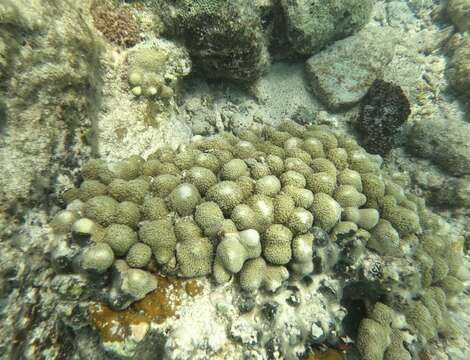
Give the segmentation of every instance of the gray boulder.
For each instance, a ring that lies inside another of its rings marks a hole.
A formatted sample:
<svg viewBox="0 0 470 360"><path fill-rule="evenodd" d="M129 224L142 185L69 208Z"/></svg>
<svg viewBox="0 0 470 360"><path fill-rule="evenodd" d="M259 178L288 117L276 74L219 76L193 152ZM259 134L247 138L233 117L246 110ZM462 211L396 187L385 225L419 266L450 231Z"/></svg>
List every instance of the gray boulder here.
<svg viewBox="0 0 470 360"><path fill-rule="evenodd" d="M435 117L421 121L415 124L409 133L408 144L411 151L422 157L428 158L434 161L451 174L457 176L466 175L470 174L470 124L466 122L442 116Z"/></svg>
<svg viewBox="0 0 470 360"><path fill-rule="evenodd" d="M320 50L327 45L335 40L341 39L350 35L362 28L369 20L373 6L376 1L373 0L281 0L281 4L285 13L288 39L296 51L302 54L310 55Z"/></svg>
<svg viewBox="0 0 470 360"><path fill-rule="evenodd" d="M384 67L393 59L396 40L392 33L382 29L365 29L355 35L339 41L323 51L311 57L306 64L306 73L308 82L315 96L327 106L330 110L335 111L346 109L351 107L361 100L374 80L382 77Z"/></svg>

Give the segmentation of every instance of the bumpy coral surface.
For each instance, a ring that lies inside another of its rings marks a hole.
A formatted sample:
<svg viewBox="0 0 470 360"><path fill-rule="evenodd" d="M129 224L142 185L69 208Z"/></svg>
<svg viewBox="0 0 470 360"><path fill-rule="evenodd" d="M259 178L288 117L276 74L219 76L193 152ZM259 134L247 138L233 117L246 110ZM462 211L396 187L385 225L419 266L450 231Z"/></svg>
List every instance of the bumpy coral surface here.
<svg viewBox="0 0 470 360"><path fill-rule="evenodd" d="M117 45L128 47L135 45L140 39L140 30L137 22L130 12L123 9L114 8L113 6L105 2L101 3L103 4L94 5L91 12L93 17L95 27L99 30L108 41Z"/></svg>
<svg viewBox="0 0 470 360"><path fill-rule="evenodd" d="M358 347L365 359L404 358L414 355L419 346L438 334L449 334L452 326L446 318L447 306L462 289L460 255L455 249L448 225L427 209L421 199L406 192L380 170L380 158L368 154L352 139L323 127L304 127L287 120L278 129L260 126L241 131L238 136L226 133L207 138L197 137L176 152L163 147L146 160L136 156L112 165L92 159L82 167L82 185L63 194L68 206L52 222L57 234L80 247L77 263L85 274L102 280L105 273L111 275L108 300L112 307L122 310L159 286L153 273L174 274L183 277L212 276L217 285L236 279L242 291L249 293L260 291L274 292L288 282L303 281L317 273L332 273L346 281L343 297L376 305L360 325Z"/></svg>
<svg viewBox="0 0 470 360"><path fill-rule="evenodd" d="M375 80L365 97L361 102L360 111L357 125L364 136L364 146L369 152L382 155L386 155L391 149L397 146L401 128L407 119L411 112L409 102L402 90L399 86L380 80Z"/></svg>
<svg viewBox="0 0 470 360"><path fill-rule="evenodd" d="M269 64L269 57L260 18L258 16L253 2L239 1L213 1L201 0L195 1L180 0L176 1L162 1L163 18L168 22L168 28L174 27L175 32L183 38L196 64L210 77L231 79L241 81L251 81L259 77L266 69Z"/></svg>

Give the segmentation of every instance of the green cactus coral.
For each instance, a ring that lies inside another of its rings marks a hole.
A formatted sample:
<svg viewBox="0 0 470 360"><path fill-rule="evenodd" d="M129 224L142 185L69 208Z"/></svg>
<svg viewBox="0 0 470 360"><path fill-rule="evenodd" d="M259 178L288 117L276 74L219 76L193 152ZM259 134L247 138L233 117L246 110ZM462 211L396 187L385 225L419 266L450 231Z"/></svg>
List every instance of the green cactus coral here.
<svg viewBox="0 0 470 360"><path fill-rule="evenodd" d="M143 220L153 221L154 220L164 219L169 213L165 202L162 198L158 197L150 197L145 199L141 207L141 209Z"/></svg>
<svg viewBox="0 0 470 360"><path fill-rule="evenodd" d="M188 170L186 177L186 180L190 183L194 185L198 190L201 195L205 195L205 194L209 188L217 183L217 178L215 174L211 170L201 167L193 167Z"/></svg>
<svg viewBox="0 0 470 360"><path fill-rule="evenodd" d="M176 256L181 276L186 277L196 277L211 274L213 254L213 246L208 238L199 237L191 240L178 243L176 249Z"/></svg>
<svg viewBox="0 0 470 360"><path fill-rule="evenodd" d="M92 198L86 202L84 210L84 215L88 218L95 221L103 226L107 226L115 222L117 218L119 210L119 206L117 201L111 197L102 195Z"/></svg>
<svg viewBox="0 0 470 360"><path fill-rule="evenodd" d="M295 208L295 203L293 198L286 194L282 193L275 196L273 200L274 212L274 222L286 225L291 215Z"/></svg>
<svg viewBox="0 0 470 360"><path fill-rule="evenodd" d="M168 196L167 200L170 208L175 211L181 216L186 216L191 215L194 211L196 207L201 201L201 196L197 188L193 185L189 183L182 183L175 188Z"/></svg>
<svg viewBox="0 0 470 360"><path fill-rule="evenodd" d="M240 187L235 182L229 181L223 181L214 185L207 191L206 196L207 200L212 201L218 204L221 209L224 213L229 213L234 207L242 202L243 198L243 193Z"/></svg>
<svg viewBox="0 0 470 360"><path fill-rule="evenodd" d="M322 193L314 194L314 200L311 209L316 222L322 229L328 231L340 220L341 214L341 207L333 198L326 194Z"/></svg>
<svg viewBox="0 0 470 360"><path fill-rule="evenodd" d="M94 197L102 195L106 195L107 191L106 185L105 185L100 182L96 180L84 180L80 186L80 190L79 197L81 201L85 202L89 200Z"/></svg>
<svg viewBox="0 0 470 360"><path fill-rule="evenodd" d="M197 206L195 211L194 218L196 222L201 228L206 236L215 236L221 228L224 217L222 211L218 205L214 202L203 202Z"/></svg>
<svg viewBox="0 0 470 360"><path fill-rule="evenodd" d="M277 177L273 175L269 175L261 178L256 181L255 186L255 193L270 196L275 196L281 189L281 183Z"/></svg>
<svg viewBox="0 0 470 360"><path fill-rule="evenodd" d="M278 224L273 224L267 228L264 237L263 257L272 264L278 265L282 265L287 264L290 260L292 256L291 244L293 235L290 229L282 225Z"/></svg>
<svg viewBox="0 0 470 360"><path fill-rule="evenodd" d="M124 201L118 204L118 210L115 221L117 224L121 224L126 225L132 228L135 228L139 222L141 217L141 212L139 206L135 203L128 201Z"/></svg>
<svg viewBox="0 0 470 360"><path fill-rule="evenodd" d="M138 242L137 235L133 229L125 225L117 224L113 224L106 228L106 232L104 237L104 241L113 249L114 253L118 256L122 256L126 254L132 245Z"/></svg>
<svg viewBox="0 0 470 360"><path fill-rule="evenodd" d="M149 263L151 259L152 254L152 250L148 245L141 243L136 243L131 246L126 256L126 262L130 267L135 268L145 268Z"/></svg>
<svg viewBox="0 0 470 360"><path fill-rule="evenodd" d="M239 274L239 280L240 286L244 291L249 292L253 292L259 289L263 282L264 275L266 268L266 261L262 257L258 257L258 258L247 260L244 264Z"/></svg>
<svg viewBox="0 0 470 360"><path fill-rule="evenodd" d="M176 246L176 238L173 226L170 221L165 219L144 223L139 230L139 236L140 240L151 248L157 263L161 264L165 264L169 262L173 256Z"/></svg>
<svg viewBox="0 0 470 360"><path fill-rule="evenodd" d="M328 195L332 196L335 190L336 186L337 179L333 174L326 172L316 172L318 173L313 173L307 176L306 180L307 184L306 183L306 188L313 192L314 194L319 193L324 193Z"/></svg>

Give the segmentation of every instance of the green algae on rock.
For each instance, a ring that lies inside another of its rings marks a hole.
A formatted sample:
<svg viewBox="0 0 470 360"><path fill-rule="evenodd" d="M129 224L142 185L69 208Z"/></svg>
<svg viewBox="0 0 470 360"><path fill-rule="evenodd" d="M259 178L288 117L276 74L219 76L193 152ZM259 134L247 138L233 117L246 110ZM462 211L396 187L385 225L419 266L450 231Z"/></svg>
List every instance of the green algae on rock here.
<svg viewBox="0 0 470 360"><path fill-rule="evenodd" d="M303 1L291 0L293 1L282 0L281 4L284 11L287 25L287 33L289 41L296 51L302 54L311 55L324 47L333 41L347 37L362 28L368 22L375 0L349 0L345 1L329 0L320 2L311 0Z"/></svg>

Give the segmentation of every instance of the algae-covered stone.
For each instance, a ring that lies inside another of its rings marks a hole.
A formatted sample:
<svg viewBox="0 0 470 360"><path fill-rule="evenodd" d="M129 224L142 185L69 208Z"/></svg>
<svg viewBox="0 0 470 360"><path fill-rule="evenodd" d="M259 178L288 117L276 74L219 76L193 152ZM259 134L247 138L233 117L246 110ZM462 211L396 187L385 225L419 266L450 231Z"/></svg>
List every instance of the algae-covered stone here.
<svg viewBox="0 0 470 360"><path fill-rule="evenodd" d="M452 21L457 27L461 32L470 31L470 1L466 0L449 0L447 4L447 12L449 16Z"/></svg>
<svg viewBox="0 0 470 360"><path fill-rule="evenodd" d="M444 114L444 118L434 117L416 123L411 130L408 139L409 150L421 157L426 157L432 159L444 169L453 175L460 176L470 174L470 142L466 140L470 137L470 123L451 118L447 119Z"/></svg>
<svg viewBox="0 0 470 360"><path fill-rule="evenodd" d="M260 17L257 15L254 3L242 1L198 1L180 0L175 2L171 2L163 7L164 14L163 18L169 27L182 36L194 62L208 77L229 79L243 81L251 81L259 77L266 69L269 63L269 57Z"/></svg>
<svg viewBox="0 0 470 360"><path fill-rule="evenodd" d="M325 50L310 58L306 64L307 78L314 94L329 108L335 111L351 107L361 100L374 80L382 75L384 67L393 59L395 41L392 36L392 32L380 30L365 29L355 35L337 42Z"/></svg>
<svg viewBox="0 0 470 360"><path fill-rule="evenodd" d="M309 55L320 50L327 45L335 40L347 37L365 25L368 21L374 4L374 0L349 0L345 1L331 0L322 1L306 0L302 1L298 0L282 0L281 4L285 13L287 25L287 35L290 42L296 51L302 54Z"/></svg>

